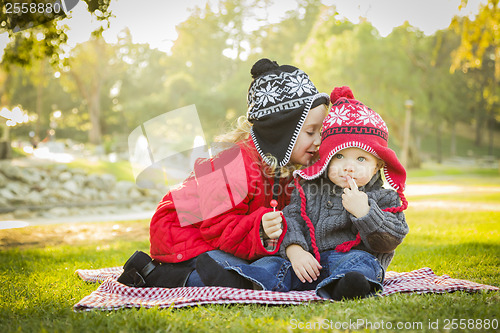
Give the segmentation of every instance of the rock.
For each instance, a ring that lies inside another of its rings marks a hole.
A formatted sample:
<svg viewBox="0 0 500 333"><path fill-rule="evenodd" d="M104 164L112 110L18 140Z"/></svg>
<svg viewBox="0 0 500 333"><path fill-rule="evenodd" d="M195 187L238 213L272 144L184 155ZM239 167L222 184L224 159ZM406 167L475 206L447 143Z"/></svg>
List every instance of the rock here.
<svg viewBox="0 0 500 333"><path fill-rule="evenodd" d="M104 174L100 176L101 182L102 180L103 188L101 188L105 190L109 190L113 189L116 183L116 178L114 175L110 174Z"/></svg>
<svg viewBox="0 0 500 333"><path fill-rule="evenodd" d="M7 200L12 200L16 198L16 196L10 189L6 188L2 188L1 190L0 188L0 197L3 198Z"/></svg>
<svg viewBox="0 0 500 333"><path fill-rule="evenodd" d="M42 177L36 168L32 168L21 169L20 176L21 177L19 180L27 184L32 185L39 183L41 181Z"/></svg>
<svg viewBox="0 0 500 333"><path fill-rule="evenodd" d="M65 207L54 207L48 211L48 215L51 216L66 216L70 214L70 209L69 209Z"/></svg>
<svg viewBox="0 0 500 333"><path fill-rule="evenodd" d="M62 183L62 188L73 194L77 195L78 194L81 192L81 189L75 181L70 179L63 184Z"/></svg>
<svg viewBox="0 0 500 333"><path fill-rule="evenodd" d="M85 183L87 179L88 178L84 175L77 173L78 174L74 174L72 180L76 183L79 188L83 188Z"/></svg>
<svg viewBox="0 0 500 333"><path fill-rule="evenodd" d="M25 197L26 203L30 204L31 205L40 205L45 203L45 201L43 197L40 192L32 191Z"/></svg>
<svg viewBox="0 0 500 333"><path fill-rule="evenodd" d="M160 200L165 196L166 192L166 191L158 189L152 188L148 189L139 189L141 193L145 196L152 198L153 198L159 201Z"/></svg>
<svg viewBox="0 0 500 333"><path fill-rule="evenodd" d="M64 201L68 202L72 202L73 200L73 195L68 191L62 188L58 189L60 190L54 191L52 192L54 196L55 197L61 200L58 201L60 202L64 202Z"/></svg>
<svg viewBox="0 0 500 333"><path fill-rule="evenodd" d="M7 162L3 162L0 166L0 171L1 171L3 175L12 180L21 180L22 178L22 174L20 168L17 167Z"/></svg>
<svg viewBox="0 0 500 333"><path fill-rule="evenodd" d="M57 198L57 191L58 190L54 189L47 188L42 191L41 192L41 196L44 198L45 204L49 204L56 203L60 202L59 198Z"/></svg>
<svg viewBox="0 0 500 333"><path fill-rule="evenodd" d="M74 174L73 175L87 176L87 172L83 169L79 168L75 168L70 171Z"/></svg>
<svg viewBox="0 0 500 333"><path fill-rule="evenodd" d="M81 195L82 198L88 201L92 200L96 200L99 199L99 193L97 189L93 188L83 188Z"/></svg>
<svg viewBox="0 0 500 333"><path fill-rule="evenodd" d="M137 199L143 197L142 193L136 188L134 188L129 191L128 195L130 198Z"/></svg>
<svg viewBox="0 0 500 333"><path fill-rule="evenodd" d="M4 197L0 194L0 208L7 208L11 206L9 203L9 201Z"/></svg>
<svg viewBox="0 0 500 333"><path fill-rule="evenodd" d="M115 184L115 180L114 176L110 175L102 175L92 174L88 176L86 184L87 186L100 190L104 190L108 191L112 189L113 188Z"/></svg>
<svg viewBox="0 0 500 333"><path fill-rule="evenodd" d="M124 180L117 182L114 188L114 190L121 194L123 196L124 196L129 193L132 189L136 189L137 187L135 184L135 183L128 181L122 181Z"/></svg>
<svg viewBox="0 0 500 333"><path fill-rule="evenodd" d="M17 198L21 199L25 196L29 194L30 190L30 186L25 183L19 182L10 182L4 187L7 189L11 191L16 197Z"/></svg>
<svg viewBox="0 0 500 333"><path fill-rule="evenodd" d="M56 216L101 214L100 215L123 213L131 211L154 210L159 200L165 195L164 191L160 191L153 189L144 190L139 188L134 182L122 180L118 182L113 174L88 174L82 169L70 169L66 164L54 164L49 166L23 167L12 165L11 161L0 161L0 207L4 208L17 207L12 216L18 218L44 217L49 218ZM46 206L50 207L56 204L59 206L48 210L28 210L23 206ZM74 203L89 203L89 206L70 205ZM126 207L125 200L130 200L134 202ZM144 198L152 200L144 203ZM105 202L106 206L99 206ZM0 216L1 220L5 216ZM67 206L59 207L66 204Z"/></svg>
<svg viewBox="0 0 500 333"><path fill-rule="evenodd" d="M8 180L6 176L2 173L0 173L0 188L4 187L5 186L6 186Z"/></svg>
<svg viewBox="0 0 500 333"><path fill-rule="evenodd" d="M27 209L19 209L15 211L14 210L13 214L16 219L24 219L31 218L35 216L34 212L31 211Z"/></svg>
<svg viewBox="0 0 500 333"><path fill-rule="evenodd" d="M73 174L67 171L60 173L58 177L59 181L64 183L72 179L73 178Z"/></svg>

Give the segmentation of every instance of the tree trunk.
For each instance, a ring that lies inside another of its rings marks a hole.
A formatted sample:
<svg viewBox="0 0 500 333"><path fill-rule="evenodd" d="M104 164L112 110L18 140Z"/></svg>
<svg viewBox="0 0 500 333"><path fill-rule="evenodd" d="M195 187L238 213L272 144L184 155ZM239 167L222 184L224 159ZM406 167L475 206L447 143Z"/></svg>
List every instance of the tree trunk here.
<svg viewBox="0 0 500 333"><path fill-rule="evenodd" d="M102 132L101 134L100 113L100 84L97 84L95 88L92 92L90 97L89 106L89 114L91 125L89 132L89 141L93 144L97 145L101 144L101 140Z"/></svg>
<svg viewBox="0 0 500 333"><path fill-rule="evenodd" d="M455 157L456 155L456 122L454 119L451 124L451 134L450 151L450 155L451 157Z"/></svg>
<svg viewBox="0 0 500 333"><path fill-rule="evenodd" d="M10 159L11 157L11 152L10 141L0 141L0 160L6 159Z"/></svg>
<svg viewBox="0 0 500 333"><path fill-rule="evenodd" d="M3 124L1 124L0 141L0 160L5 159L10 159L11 155L11 145L9 137L9 127Z"/></svg>
<svg viewBox="0 0 500 333"><path fill-rule="evenodd" d="M90 87L87 88L77 73L73 71L70 72L75 81L80 92L82 96L87 102L90 122L91 122L91 127L89 130L89 142L93 144L100 145L102 138L102 133L100 123L100 117L101 113L100 106L100 91L102 86L100 77L94 77L96 83L91 83Z"/></svg>
<svg viewBox="0 0 500 333"><path fill-rule="evenodd" d="M482 111L483 106L481 102L476 105L475 114L476 127L475 130L475 143L476 147L480 147L482 145L482 141L483 121L483 109Z"/></svg>
<svg viewBox="0 0 500 333"><path fill-rule="evenodd" d="M493 151L494 145L494 129L495 121L493 112L494 108L492 108L492 109L490 112L488 124L488 154L489 156L493 156L494 155Z"/></svg>
<svg viewBox="0 0 500 333"><path fill-rule="evenodd" d="M442 162L443 157L442 156L442 137L441 122L439 121L435 123L436 135L436 160L438 164L441 164Z"/></svg>
<svg viewBox="0 0 500 333"><path fill-rule="evenodd" d="M37 115L37 119L35 125L35 136L36 138L40 138L40 127L42 115L42 109L43 98L42 100L43 92L43 86L41 82L40 81L37 85L36 90L36 106L35 111Z"/></svg>
<svg viewBox="0 0 500 333"><path fill-rule="evenodd" d="M407 169L417 169L421 167L421 164L420 153L416 146L416 142L411 142L409 148L409 156Z"/></svg>

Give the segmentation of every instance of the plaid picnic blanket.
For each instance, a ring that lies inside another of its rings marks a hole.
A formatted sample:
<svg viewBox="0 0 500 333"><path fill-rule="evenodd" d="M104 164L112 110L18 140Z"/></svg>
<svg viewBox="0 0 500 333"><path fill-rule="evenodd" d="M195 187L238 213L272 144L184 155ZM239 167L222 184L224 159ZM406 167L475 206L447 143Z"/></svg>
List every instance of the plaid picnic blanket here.
<svg viewBox="0 0 500 333"><path fill-rule="evenodd" d="M217 287L150 288L135 288L126 286L116 281L123 271L122 267L114 267L92 270L77 270L76 272L84 281L102 283L96 290L73 306L74 311L107 310L114 310L124 308L149 308L154 307L165 308L172 307L177 308L207 304L252 303L277 305L290 304L298 304L315 301L330 301L315 295L314 291L301 291L281 292L263 291ZM446 275L438 276L429 268L422 268L409 272L398 273L391 271L387 272L383 285L384 289L381 296L386 296L396 293L442 293L458 291L466 291L473 292L481 290L496 291L500 290L498 287L481 284L465 280L454 279Z"/></svg>

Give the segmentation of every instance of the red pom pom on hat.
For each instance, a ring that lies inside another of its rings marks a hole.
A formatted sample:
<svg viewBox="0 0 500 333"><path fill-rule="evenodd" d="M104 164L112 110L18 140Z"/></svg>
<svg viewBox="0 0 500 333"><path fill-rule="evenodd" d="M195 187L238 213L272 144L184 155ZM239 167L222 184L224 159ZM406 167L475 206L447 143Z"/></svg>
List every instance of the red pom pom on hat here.
<svg viewBox="0 0 500 333"><path fill-rule="evenodd" d="M350 99L354 99L354 96L351 90L348 86L344 86L340 87L337 87L332 91L330 96L330 100L332 104L334 103L340 98L344 97Z"/></svg>

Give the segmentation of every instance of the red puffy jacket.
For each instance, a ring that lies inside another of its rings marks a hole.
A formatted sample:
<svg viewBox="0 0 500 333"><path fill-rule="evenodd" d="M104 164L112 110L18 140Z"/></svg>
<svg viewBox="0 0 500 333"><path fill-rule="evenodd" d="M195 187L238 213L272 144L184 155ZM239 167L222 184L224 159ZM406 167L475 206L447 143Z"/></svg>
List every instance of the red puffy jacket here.
<svg viewBox="0 0 500 333"><path fill-rule="evenodd" d="M179 187L168 192L158 206L150 224L150 253L153 258L162 262L182 262L214 249L218 249L244 259L251 260L276 253L286 231L286 224L283 220L283 232L274 251L268 252L262 244L260 233L262 215L270 211L270 201L273 196L273 178L265 176L262 171L263 163L251 139L233 146L211 159L198 160L195 164L194 171ZM292 189L289 184L291 179L281 178L278 193L278 209L284 208L289 202Z"/></svg>

